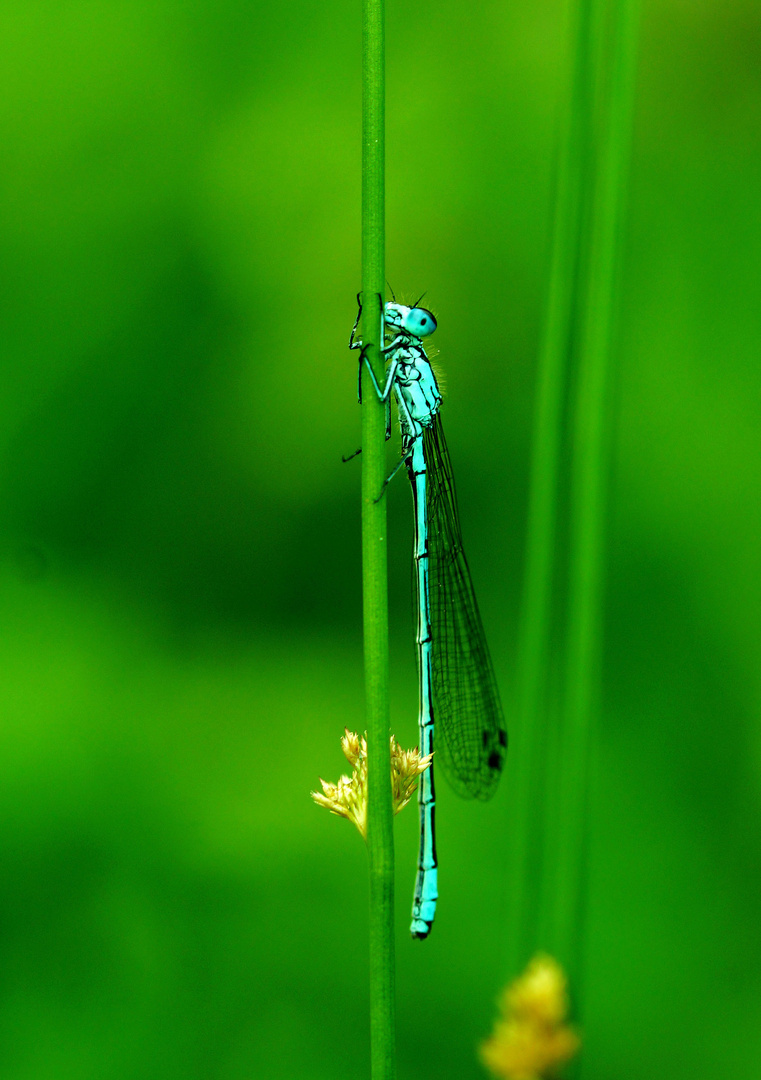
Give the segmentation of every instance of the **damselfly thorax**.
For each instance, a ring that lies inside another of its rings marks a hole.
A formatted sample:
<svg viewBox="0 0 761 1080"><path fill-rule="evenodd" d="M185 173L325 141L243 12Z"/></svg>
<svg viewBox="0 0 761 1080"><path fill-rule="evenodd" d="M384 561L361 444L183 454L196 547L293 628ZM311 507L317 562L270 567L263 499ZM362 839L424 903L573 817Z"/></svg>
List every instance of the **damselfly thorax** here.
<svg viewBox="0 0 761 1080"><path fill-rule="evenodd" d="M413 343L402 345L391 353L391 359L398 362L394 390L399 409L400 425L404 434L414 436L421 434L423 427L429 426L441 403L441 396L433 370L422 347Z"/></svg>

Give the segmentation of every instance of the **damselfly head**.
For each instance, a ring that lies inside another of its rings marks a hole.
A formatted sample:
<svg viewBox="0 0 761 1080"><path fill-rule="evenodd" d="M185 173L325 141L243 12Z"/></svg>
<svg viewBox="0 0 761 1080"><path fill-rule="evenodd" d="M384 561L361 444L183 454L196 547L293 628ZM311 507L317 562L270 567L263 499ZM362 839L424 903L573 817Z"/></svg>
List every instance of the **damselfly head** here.
<svg viewBox="0 0 761 1080"><path fill-rule="evenodd" d="M419 338L423 338L432 334L437 329L437 323L432 313L427 309L416 307L410 307L396 303L385 303L385 324L390 328L402 331Z"/></svg>

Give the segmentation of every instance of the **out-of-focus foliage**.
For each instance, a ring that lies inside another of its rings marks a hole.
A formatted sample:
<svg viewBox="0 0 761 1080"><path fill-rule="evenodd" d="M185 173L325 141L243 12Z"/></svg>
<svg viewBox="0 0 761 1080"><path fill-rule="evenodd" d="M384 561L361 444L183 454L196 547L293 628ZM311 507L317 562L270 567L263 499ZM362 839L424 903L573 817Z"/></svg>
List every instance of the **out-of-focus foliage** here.
<svg viewBox="0 0 761 1080"><path fill-rule="evenodd" d="M308 790L341 768L339 734L362 726L358 467L339 463L359 443L354 358L346 348L359 278L359 7L344 0L289 5L167 0L31 0L0 12L1 262L0 529L0 1069L4 1080L263 1080L367 1075L365 852L353 830L314 808ZM754 1078L761 1049L761 725L761 472L759 462L761 14L754 0L663 0L645 6L619 345L618 424L609 556L603 743L592 867L588 1014L584 1040L589 1080ZM468 552L510 713L534 373L545 277L556 102L562 86L563 8L556 2L388 4L388 277L397 294L428 290L446 382L445 406ZM474 1045L487 1032L504 969L505 790L487 807L462 804L440 784L441 905L434 934L423 946L406 939L416 846L414 810L398 819L400 1078L479 1077ZM404 745L415 744L416 689L409 608L410 499L401 478L390 493L394 732Z"/></svg>

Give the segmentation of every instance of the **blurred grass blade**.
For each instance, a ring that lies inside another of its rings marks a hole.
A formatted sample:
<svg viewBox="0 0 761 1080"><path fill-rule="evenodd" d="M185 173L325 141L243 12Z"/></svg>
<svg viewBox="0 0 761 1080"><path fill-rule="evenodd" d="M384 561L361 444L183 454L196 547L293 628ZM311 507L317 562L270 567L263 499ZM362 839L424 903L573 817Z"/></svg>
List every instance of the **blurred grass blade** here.
<svg viewBox="0 0 761 1080"><path fill-rule="evenodd" d="M629 150L637 28L636 0L580 0L572 5L570 87L559 142L549 286L537 388L519 663L519 725L513 741L513 832L510 973L517 973L537 948L550 948L569 971L576 998L582 943L590 765L600 643L600 612L609 424L607 402L616 277ZM560 624L559 609L567 573L567 609L561 652L559 724L548 689L552 678L551 641ZM567 532L567 564L558 557ZM568 507L568 522L560 522L560 506ZM570 457L570 477L566 476L565 459Z"/></svg>
<svg viewBox="0 0 761 1080"><path fill-rule="evenodd" d="M607 37L610 57L604 81L600 81L598 114L600 135L593 182L584 290L581 299L577 387L573 419L568 610L566 631L561 754L557 778L556 873L554 888L553 947L576 984L577 999L582 962L591 763L594 757L601 633L601 616L606 498L610 435L608 392L611 369L611 342L631 134L638 18L638 0L613 0ZM604 6L599 1L595 19L602 42Z"/></svg>
<svg viewBox="0 0 761 1080"><path fill-rule="evenodd" d="M513 831L512 853L509 969L512 976L522 970L537 947L541 914L545 816L544 807L546 754L548 746L548 677L558 525L558 509L565 400L570 370L584 219L584 188L589 175L589 158L592 141L593 53L590 0L578 0L570 5L569 54L566 103L560 115L548 291L539 361L533 434L524 585L520 632L518 672L518 724L511 736Z"/></svg>

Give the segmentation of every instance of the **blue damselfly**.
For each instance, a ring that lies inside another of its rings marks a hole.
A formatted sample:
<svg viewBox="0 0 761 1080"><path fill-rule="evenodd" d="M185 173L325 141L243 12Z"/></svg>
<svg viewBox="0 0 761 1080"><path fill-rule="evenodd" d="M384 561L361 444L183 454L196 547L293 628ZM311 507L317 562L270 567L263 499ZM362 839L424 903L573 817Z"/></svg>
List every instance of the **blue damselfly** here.
<svg viewBox="0 0 761 1080"><path fill-rule="evenodd" d="M440 764L458 795L486 800L493 794L506 756L507 738L497 686L462 542L452 468L440 416L441 393L422 341L436 330L436 319L428 309L381 301L382 353L388 363L385 385L381 388L365 355L368 346L356 338L362 304L350 338L350 348L360 349L360 398L363 360L378 396L387 406L393 388L402 437L402 457L382 489L405 463L412 488L415 526L414 560L417 603L417 654L419 681L419 732L421 756L434 751L434 724L437 732L435 762ZM437 878L434 771L432 766L422 775L419 791L420 845L410 933L416 938L427 938L433 923L438 895ZM390 415L387 411L387 439L390 435Z"/></svg>

